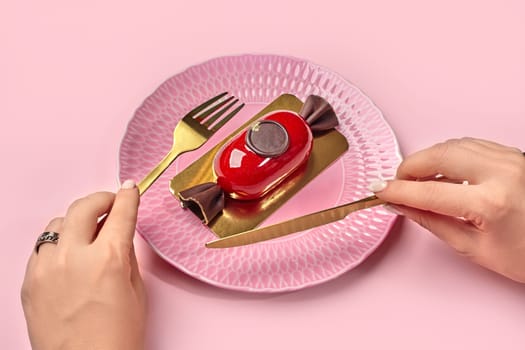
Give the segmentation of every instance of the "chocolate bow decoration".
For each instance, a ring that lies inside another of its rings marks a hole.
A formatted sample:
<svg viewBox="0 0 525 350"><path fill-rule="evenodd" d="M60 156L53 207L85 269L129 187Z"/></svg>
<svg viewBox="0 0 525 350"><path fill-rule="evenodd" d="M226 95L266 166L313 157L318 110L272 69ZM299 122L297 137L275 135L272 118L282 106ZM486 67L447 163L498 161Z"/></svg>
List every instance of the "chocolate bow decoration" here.
<svg viewBox="0 0 525 350"><path fill-rule="evenodd" d="M339 123L335 112L329 103L322 97L314 95L308 96L299 113L309 125L312 132L316 132L325 131L336 127Z"/></svg>
<svg viewBox="0 0 525 350"><path fill-rule="evenodd" d="M224 192L215 182L206 182L189 188L178 193L178 196L181 202L182 207L189 209L203 221L207 225L215 216L221 212L224 207L225 200L224 196Z"/></svg>
<svg viewBox="0 0 525 350"><path fill-rule="evenodd" d="M189 209L196 215L207 225L211 221L223 210L225 201L225 193L217 183L211 182L200 184L182 191L177 194L182 206ZM314 95L309 95L298 114L306 121L312 133L316 133L326 131L332 129L338 125L338 120L334 110L324 98ZM258 154L258 150L278 149L279 147L275 145L275 139L266 134L262 133L257 139L257 147L247 144L251 150L262 157L268 156L263 152ZM286 143L289 139L285 137ZM283 151L286 151L286 146ZM273 155L278 157L278 154Z"/></svg>

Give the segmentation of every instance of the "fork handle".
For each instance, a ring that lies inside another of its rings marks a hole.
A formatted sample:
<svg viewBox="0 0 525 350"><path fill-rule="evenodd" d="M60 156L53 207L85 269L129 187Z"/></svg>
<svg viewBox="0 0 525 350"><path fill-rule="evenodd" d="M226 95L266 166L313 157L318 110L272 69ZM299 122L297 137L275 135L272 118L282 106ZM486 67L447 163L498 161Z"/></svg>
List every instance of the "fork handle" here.
<svg viewBox="0 0 525 350"><path fill-rule="evenodd" d="M177 158L181 154L185 152L174 147L170 150L158 164L155 168L140 181L137 186L139 190L139 195L141 195L161 176L164 172Z"/></svg>

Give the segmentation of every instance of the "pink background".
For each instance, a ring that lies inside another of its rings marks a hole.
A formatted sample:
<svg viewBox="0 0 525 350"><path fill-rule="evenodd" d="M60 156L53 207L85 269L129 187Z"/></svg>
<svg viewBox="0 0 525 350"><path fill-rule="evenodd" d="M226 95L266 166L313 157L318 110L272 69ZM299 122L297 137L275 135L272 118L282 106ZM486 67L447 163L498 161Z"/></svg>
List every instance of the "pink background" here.
<svg viewBox="0 0 525 350"><path fill-rule="evenodd" d="M336 71L362 89L381 108L397 135L404 155L451 137L470 136L486 138L525 149L523 137L525 101L523 83L525 79L525 5L520 1L442 1L435 6L416 1L322 1L313 6L305 1L274 1L166 2L104 1L79 2L50 0L46 1L14 1L0 5L0 86L2 127L0 141L2 195L0 229L3 236L0 254L1 290L0 349L29 349L19 295L26 260L36 237L50 218L62 215L71 201L92 191L116 189L118 147L127 123L142 100L167 78L189 66L217 56L246 53L271 53L300 57ZM344 348L369 349L397 348L452 349L523 349L525 317L525 287L469 263L415 224L400 219L383 245L363 265L331 282L298 292L270 295L255 295L218 289L184 275L158 258L139 237L135 240L150 299L148 349L265 349L269 348L334 349Z"/></svg>

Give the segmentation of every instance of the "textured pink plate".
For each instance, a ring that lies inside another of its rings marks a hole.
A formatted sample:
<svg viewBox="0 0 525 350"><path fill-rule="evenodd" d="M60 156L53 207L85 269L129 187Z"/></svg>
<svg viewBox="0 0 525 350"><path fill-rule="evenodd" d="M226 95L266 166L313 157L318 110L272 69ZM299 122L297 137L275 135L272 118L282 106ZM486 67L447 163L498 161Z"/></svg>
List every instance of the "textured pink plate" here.
<svg viewBox="0 0 525 350"><path fill-rule="evenodd" d="M248 105L201 149L182 155L142 197L138 220L137 231L163 259L188 274L213 285L231 289L253 292L279 292L299 289L328 281L355 267L374 251L387 235L395 219L394 215L379 207L354 213L341 221L271 241L248 246L225 249L206 249L204 243L216 237L188 211L182 210L169 191L169 179L282 93L291 93L303 100L310 94L320 95L331 103L340 119L338 130L346 136L351 147L339 160L310 183L268 219L264 225L352 201L369 195L365 187L371 179L392 178L401 159L395 136L379 110L361 91L337 74L304 60L274 55L244 55L217 58L192 67L164 82L137 110L129 124L122 142L119 157L120 179L141 179L164 155L171 147L173 128L183 115L195 106L220 92L229 91Z"/></svg>

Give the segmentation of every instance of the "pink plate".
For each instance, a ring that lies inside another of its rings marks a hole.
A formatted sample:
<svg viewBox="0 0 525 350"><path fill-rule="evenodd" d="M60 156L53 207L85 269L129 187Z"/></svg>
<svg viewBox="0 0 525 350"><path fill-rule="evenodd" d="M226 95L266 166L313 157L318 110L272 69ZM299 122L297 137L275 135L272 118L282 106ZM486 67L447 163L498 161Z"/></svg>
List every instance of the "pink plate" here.
<svg viewBox="0 0 525 350"><path fill-rule="evenodd" d="M204 243L217 237L190 212L182 209L169 191L169 181L175 174L200 156L275 98L284 93L291 93L303 100L310 94L317 94L327 99L333 106L340 120L339 130L349 141L349 150L335 163L321 174L271 216L264 225L345 203L370 195L365 186L372 179L393 177L401 158L395 135L376 106L357 88L337 74L307 61L295 58L271 55L244 55L216 58L190 68L164 82L137 110L129 124L121 144L119 159L119 178L139 180L160 161L171 146L173 129L180 118L195 106L223 91L228 91L246 103L246 107L202 148L182 155L142 197L137 227L137 231L163 259L188 274L213 285L225 288L251 292L278 292L295 290L328 281L355 267L374 251L387 235L395 219L394 215L379 207L353 213L344 220L270 241L248 246L224 249L206 249Z"/></svg>

